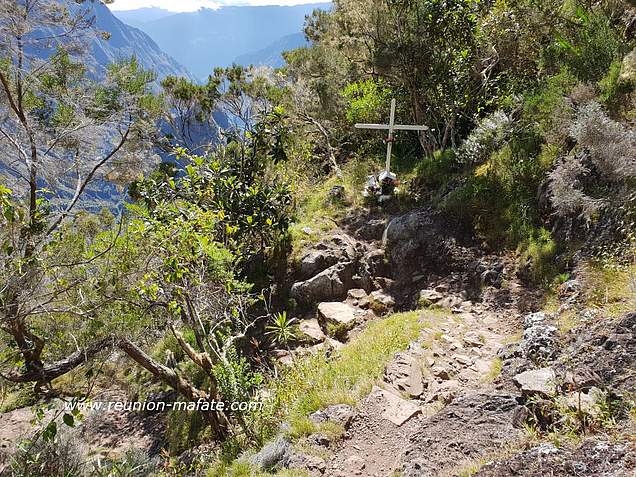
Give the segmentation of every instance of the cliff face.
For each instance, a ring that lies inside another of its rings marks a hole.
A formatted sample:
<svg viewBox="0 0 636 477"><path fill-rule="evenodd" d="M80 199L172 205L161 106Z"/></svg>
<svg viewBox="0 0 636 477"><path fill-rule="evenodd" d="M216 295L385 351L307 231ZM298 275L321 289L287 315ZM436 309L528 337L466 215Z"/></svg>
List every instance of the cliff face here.
<svg viewBox="0 0 636 477"><path fill-rule="evenodd" d="M159 47L147 34L136 28L130 26L117 19L103 3L93 3L97 29L106 32L111 36L107 39L99 38L94 41L92 54L88 60L90 68L95 75L102 76L107 65L120 59L130 57L134 55L145 69L153 69L161 79L169 75L192 77L189 71L169 55L162 51Z"/></svg>

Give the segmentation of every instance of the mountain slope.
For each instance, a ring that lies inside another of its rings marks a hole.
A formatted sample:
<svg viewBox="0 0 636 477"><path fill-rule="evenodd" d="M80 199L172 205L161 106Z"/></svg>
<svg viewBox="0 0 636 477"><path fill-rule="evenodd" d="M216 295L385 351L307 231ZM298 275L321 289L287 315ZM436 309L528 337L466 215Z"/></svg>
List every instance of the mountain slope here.
<svg viewBox="0 0 636 477"><path fill-rule="evenodd" d="M199 78L203 79L212 72L214 67L231 65L237 57L257 51L280 40L284 36L296 34L302 30L306 16L316 8L329 9L330 3L311 4L292 6L224 7L216 10L208 9L201 9L195 12L185 12L165 17L139 25L163 50L183 64ZM118 12L113 12L117 15L125 16Z"/></svg>
<svg viewBox="0 0 636 477"><path fill-rule="evenodd" d="M266 47L259 50L238 56L234 61L236 64L247 66L251 65L258 66L264 65L274 67L282 67L284 63L282 56L282 52L310 45L302 32L293 34L284 36Z"/></svg>
<svg viewBox="0 0 636 477"><path fill-rule="evenodd" d="M144 32L126 24L114 16L106 6L96 1L93 5L97 28L110 34L110 39L97 38L93 43L93 50L90 56L88 66L92 73L97 76L103 75L108 64L120 59L135 55L144 68L154 70L160 79L168 75L191 76L187 69L180 64L173 58L160 49L158 45Z"/></svg>

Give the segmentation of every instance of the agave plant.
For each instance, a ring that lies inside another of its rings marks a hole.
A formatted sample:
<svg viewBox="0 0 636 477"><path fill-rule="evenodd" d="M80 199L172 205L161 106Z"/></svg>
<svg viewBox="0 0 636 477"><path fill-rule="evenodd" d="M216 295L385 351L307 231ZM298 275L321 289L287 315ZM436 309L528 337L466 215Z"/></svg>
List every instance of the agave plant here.
<svg viewBox="0 0 636 477"><path fill-rule="evenodd" d="M281 345L285 345L295 337L294 325L298 320L295 318L288 318L286 311L282 311L272 316L270 323L266 328L266 335L271 336L274 342Z"/></svg>

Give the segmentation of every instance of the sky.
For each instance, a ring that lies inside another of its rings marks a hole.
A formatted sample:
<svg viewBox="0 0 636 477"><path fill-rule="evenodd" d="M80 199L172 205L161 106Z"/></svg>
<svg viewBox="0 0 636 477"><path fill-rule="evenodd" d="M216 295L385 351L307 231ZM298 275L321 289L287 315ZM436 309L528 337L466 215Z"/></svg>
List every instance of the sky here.
<svg viewBox="0 0 636 477"><path fill-rule="evenodd" d="M146 7L157 7L176 12L195 11L202 7L209 8L217 8L227 5L294 5L312 3L318 3L324 0L116 0L108 6L112 10L128 10Z"/></svg>

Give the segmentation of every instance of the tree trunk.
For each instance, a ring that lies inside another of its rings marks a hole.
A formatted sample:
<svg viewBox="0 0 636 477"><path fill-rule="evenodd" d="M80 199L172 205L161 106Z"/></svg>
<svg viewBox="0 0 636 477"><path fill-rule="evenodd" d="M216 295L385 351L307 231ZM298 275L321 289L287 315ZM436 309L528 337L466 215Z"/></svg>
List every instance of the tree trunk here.
<svg viewBox="0 0 636 477"><path fill-rule="evenodd" d="M179 393L191 402L206 401L210 401L210 396L205 392L197 388L178 374L173 370L157 362L136 345L127 339L121 339L119 346L128 356L158 379L169 385ZM223 440L228 436L229 427L229 423L225 415L215 410L201 411L205 419L212 428L218 441Z"/></svg>

